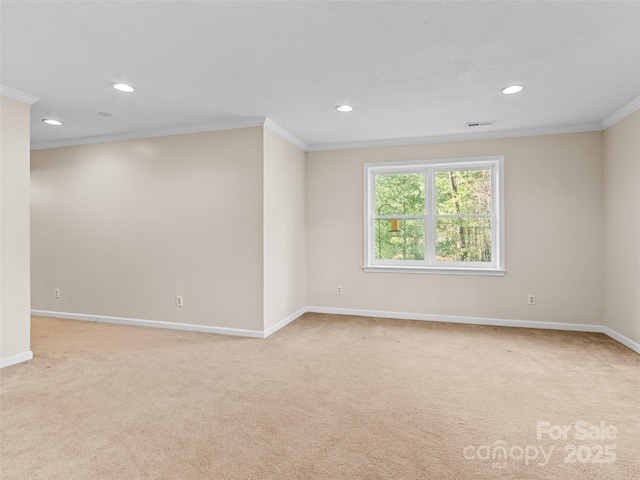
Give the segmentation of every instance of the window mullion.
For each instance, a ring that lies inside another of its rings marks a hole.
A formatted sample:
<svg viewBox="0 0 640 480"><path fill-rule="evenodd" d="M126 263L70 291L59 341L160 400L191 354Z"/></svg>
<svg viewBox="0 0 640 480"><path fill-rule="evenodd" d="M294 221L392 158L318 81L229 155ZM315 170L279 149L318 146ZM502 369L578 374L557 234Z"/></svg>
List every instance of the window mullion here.
<svg viewBox="0 0 640 480"><path fill-rule="evenodd" d="M498 234L498 224L497 209L499 204L497 196L498 196L497 182L499 173L496 164L493 164L490 169L491 181L490 187L491 203L491 252L492 264L497 265L502 264L502 259L499 259L500 246L499 244L502 239Z"/></svg>
<svg viewBox="0 0 640 480"><path fill-rule="evenodd" d="M371 265L376 257L375 251L376 247L375 242L375 200L376 196L375 185L375 173L371 171L368 177L369 186L368 191L369 195L368 202L368 209L369 209L367 222L368 236L368 261Z"/></svg>
<svg viewBox="0 0 640 480"><path fill-rule="evenodd" d="M433 167L426 170L425 179L425 248L425 261L428 266L433 266L435 263L435 254L436 250L435 241L435 175Z"/></svg>

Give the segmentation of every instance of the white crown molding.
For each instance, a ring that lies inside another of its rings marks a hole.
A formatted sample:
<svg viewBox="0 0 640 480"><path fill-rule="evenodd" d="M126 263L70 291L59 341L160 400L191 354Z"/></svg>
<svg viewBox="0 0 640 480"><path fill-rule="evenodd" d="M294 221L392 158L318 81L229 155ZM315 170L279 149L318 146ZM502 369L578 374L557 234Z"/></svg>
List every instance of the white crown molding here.
<svg viewBox="0 0 640 480"><path fill-rule="evenodd" d="M601 125L603 129L608 128L636 111L640 109L640 97L637 98L604 119L602 120Z"/></svg>
<svg viewBox="0 0 640 480"><path fill-rule="evenodd" d="M226 130L259 126L267 128L306 152L364 148L370 148L400 146L481 140L518 137L548 135L599 131L603 129L603 125L599 123L592 123L564 126L547 127L490 132L419 137L352 142L334 143L309 145L280 126L267 117L257 117L228 122L223 122L137 132L88 137L47 142L35 143L31 145L31 150L35 150L132 140L174 135ZM626 115L633 112L629 111Z"/></svg>
<svg viewBox="0 0 640 480"><path fill-rule="evenodd" d="M308 146L308 151L321 151L364 148L369 148L401 146L468 141L532 136L553 135L557 134L578 133L594 131L602 131L602 126L599 122L572 125L510 130L489 132L482 132L434 136L416 137L367 141L359 142L350 142L327 144L313 144Z"/></svg>
<svg viewBox="0 0 640 480"><path fill-rule="evenodd" d="M226 130L259 126L264 126L265 122L265 117L252 117L238 120L180 127L160 129L142 132L137 132L98 136L47 142L36 143L31 145L31 150L35 150L102 143L141 139L166 136Z"/></svg>
<svg viewBox="0 0 640 480"><path fill-rule="evenodd" d="M35 96L19 90L4 85L0 85L0 95L26 104L31 105L39 100L39 97Z"/></svg>
<svg viewBox="0 0 640 480"><path fill-rule="evenodd" d="M35 143L31 145L31 149L35 150L102 143L132 140L165 136L226 130L259 126L264 126L304 151L307 149L307 144L268 118L266 117L257 117L228 122L222 122L172 128L160 129L143 132L137 132L109 135L88 137L48 142Z"/></svg>
<svg viewBox="0 0 640 480"><path fill-rule="evenodd" d="M265 116L264 127L277 134L291 143L306 152L309 146L304 142L274 122L269 118Z"/></svg>
<svg viewBox="0 0 640 480"><path fill-rule="evenodd" d="M32 359L33 355L32 351L28 351L20 354L15 355L11 357L5 358L0 360L0 368L6 367L27 361Z"/></svg>

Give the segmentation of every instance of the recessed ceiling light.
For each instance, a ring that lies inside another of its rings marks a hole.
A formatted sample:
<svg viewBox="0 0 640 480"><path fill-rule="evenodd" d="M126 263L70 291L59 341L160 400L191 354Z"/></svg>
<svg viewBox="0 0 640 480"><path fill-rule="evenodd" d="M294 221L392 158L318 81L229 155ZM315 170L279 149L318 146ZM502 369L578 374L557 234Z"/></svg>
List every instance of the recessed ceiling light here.
<svg viewBox="0 0 640 480"><path fill-rule="evenodd" d="M340 112L345 113L353 111L353 107L349 105L340 105L335 108Z"/></svg>
<svg viewBox="0 0 640 480"><path fill-rule="evenodd" d="M521 92L524 88L524 86L522 85L514 85L510 86L507 86L502 89L502 93L508 95L517 93Z"/></svg>
<svg viewBox="0 0 640 480"><path fill-rule="evenodd" d="M121 92L127 93L131 93L135 91L134 87L124 83L114 83L113 82L112 87Z"/></svg>
<svg viewBox="0 0 640 480"><path fill-rule="evenodd" d="M42 123L43 122L49 125L56 126L62 126L63 124L63 122L57 120L51 119L42 119Z"/></svg>

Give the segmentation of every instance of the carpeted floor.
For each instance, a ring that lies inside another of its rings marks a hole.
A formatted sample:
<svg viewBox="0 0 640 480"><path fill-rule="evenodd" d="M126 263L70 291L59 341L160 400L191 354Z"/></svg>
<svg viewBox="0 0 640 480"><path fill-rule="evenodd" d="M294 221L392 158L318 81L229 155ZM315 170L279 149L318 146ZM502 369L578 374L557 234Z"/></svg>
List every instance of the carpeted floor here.
<svg viewBox="0 0 640 480"><path fill-rule="evenodd" d="M33 360L1 370L1 479L351 479L640 479L640 356L604 335L313 314L307 314L265 340L35 317L32 322ZM550 438L566 426L566 438ZM597 438L582 438L585 429Z"/></svg>

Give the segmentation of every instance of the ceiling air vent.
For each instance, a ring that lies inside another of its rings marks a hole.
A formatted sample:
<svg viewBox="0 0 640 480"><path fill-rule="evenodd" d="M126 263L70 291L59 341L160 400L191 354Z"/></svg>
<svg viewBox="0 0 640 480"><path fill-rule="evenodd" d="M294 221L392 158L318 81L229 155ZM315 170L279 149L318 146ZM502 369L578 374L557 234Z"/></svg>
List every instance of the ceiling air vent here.
<svg viewBox="0 0 640 480"><path fill-rule="evenodd" d="M467 122L466 125L467 127L471 127L486 126L491 125L495 122L493 121L477 121L475 122Z"/></svg>

